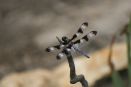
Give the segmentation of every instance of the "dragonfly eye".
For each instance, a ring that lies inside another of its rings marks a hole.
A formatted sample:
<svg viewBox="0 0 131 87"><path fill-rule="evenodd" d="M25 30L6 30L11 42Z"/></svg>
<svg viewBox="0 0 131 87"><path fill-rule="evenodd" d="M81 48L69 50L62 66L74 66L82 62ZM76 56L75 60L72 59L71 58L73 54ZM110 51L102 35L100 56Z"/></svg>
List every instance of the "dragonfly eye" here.
<svg viewBox="0 0 131 87"><path fill-rule="evenodd" d="M63 35L62 40L67 43L69 40L65 35L64 37Z"/></svg>
<svg viewBox="0 0 131 87"><path fill-rule="evenodd" d="M68 37L64 36L63 35L62 40L66 40L67 38Z"/></svg>

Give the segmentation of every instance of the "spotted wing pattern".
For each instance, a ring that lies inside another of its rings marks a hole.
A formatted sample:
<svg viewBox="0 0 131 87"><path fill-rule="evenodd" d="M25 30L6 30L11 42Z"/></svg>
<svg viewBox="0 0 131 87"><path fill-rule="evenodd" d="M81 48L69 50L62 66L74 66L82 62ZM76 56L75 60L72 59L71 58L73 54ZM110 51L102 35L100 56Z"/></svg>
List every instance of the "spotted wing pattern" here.
<svg viewBox="0 0 131 87"><path fill-rule="evenodd" d="M57 46L53 46L46 48L47 53L48 52L51 52L57 49L58 50L59 50L63 47L65 46L63 45L55 45Z"/></svg>
<svg viewBox="0 0 131 87"><path fill-rule="evenodd" d="M45 50L48 52L51 52L55 50L59 50L63 48L67 50L67 51L71 51L71 47L72 48L76 51L88 58L89 58L89 57L86 52L85 52L81 50L77 47L74 45L77 45L84 42L85 41L89 41L92 37L96 36L97 32L98 31L92 31L90 32L86 35L82 37L82 38L75 41L72 40L76 39L79 35L83 34L84 30L88 27L88 22L84 22L79 28L78 30L69 41L69 44L70 42L73 43L68 45L70 46L68 46L64 45L62 41L57 37L56 37L58 40L60 44L55 46L49 47ZM61 52L57 54L57 59L62 59L60 58L64 57L65 54L62 50Z"/></svg>
<svg viewBox="0 0 131 87"><path fill-rule="evenodd" d="M75 39L81 34L83 34L83 32L88 26L88 22L84 22L80 27L76 33L75 33L71 39L71 41Z"/></svg>
<svg viewBox="0 0 131 87"><path fill-rule="evenodd" d="M75 44L79 44L85 42L83 41L88 41L89 40L95 36L96 36L97 32L98 31L92 31L90 32L86 35L80 39L75 41L76 42L72 42Z"/></svg>

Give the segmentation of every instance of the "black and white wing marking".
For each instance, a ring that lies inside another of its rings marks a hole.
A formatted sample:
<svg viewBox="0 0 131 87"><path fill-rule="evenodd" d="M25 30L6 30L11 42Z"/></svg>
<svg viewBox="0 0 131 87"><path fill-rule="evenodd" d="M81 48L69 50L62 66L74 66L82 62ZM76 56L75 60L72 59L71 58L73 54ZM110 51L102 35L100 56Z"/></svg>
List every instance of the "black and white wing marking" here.
<svg viewBox="0 0 131 87"><path fill-rule="evenodd" d="M75 44L79 44L85 42L83 41L88 41L95 36L96 36L97 32L98 31L92 31L90 32L86 35L80 39L75 41L76 42L72 42Z"/></svg>
<svg viewBox="0 0 131 87"><path fill-rule="evenodd" d="M88 26L88 22L84 22L80 27L77 32L78 33L75 33L71 39L71 41L78 37L80 34L83 34L83 32Z"/></svg>
<svg viewBox="0 0 131 87"><path fill-rule="evenodd" d="M87 54L87 53L81 50L77 47L73 45L74 50L78 52L82 55L86 57L86 58L90 58Z"/></svg>
<svg viewBox="0 0 131 87"><path fill-rule="evenodd" d="M58 50L59 50L65 46L66 45L57 45L55 46L54 46L46 48L47 53L48 52L51 52L57 49Z"/></svg>

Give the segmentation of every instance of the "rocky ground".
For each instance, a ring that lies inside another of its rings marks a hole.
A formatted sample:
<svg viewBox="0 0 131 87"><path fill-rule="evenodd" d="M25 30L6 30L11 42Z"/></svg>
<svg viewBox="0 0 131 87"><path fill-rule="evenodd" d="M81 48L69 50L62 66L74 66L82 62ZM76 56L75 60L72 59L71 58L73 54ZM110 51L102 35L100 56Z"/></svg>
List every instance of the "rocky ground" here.
<svg viewBox="0 0 131 87"><path fill-rule="evenodd" d="M1 80L0 87L80 87L80 84L71 85L69 82L70 82L69 77L69 68L67 62L65 62L60 65L61 66L54 68L56 69L51 70L47 70L41 69L34 70L18 73L13 73L7 76ZM90 54L91 58L89 59L84 58L86 57L80 57L77 59L75 59L76 68L77 72L77 74L84 74L86 79L87 79L90 86L94 85L94 83L98 80L102 79L103 77L107 77L111 72L108 62L109 51L109 47L106 48L92 54ZM118 70L122 70L127 68L126 48L126 45L123 43L119 44L115 44L113 48L113 51L112 60L115 66L115 69ZM103 86L104 82L103 84L100 82L97 82L98 86L95 87L113 87L111 85L111 84L106 85L106 84ZM107 80L108 84L110 81L108 82ZM100 84L101 83L101 86Z"/></svg>

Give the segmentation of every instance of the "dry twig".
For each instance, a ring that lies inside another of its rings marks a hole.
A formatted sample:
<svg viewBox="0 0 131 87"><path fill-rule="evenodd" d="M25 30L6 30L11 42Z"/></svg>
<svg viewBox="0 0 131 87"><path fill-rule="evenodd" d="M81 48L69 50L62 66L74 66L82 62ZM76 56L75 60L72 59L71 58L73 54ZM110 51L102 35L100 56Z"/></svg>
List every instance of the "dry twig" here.
<svg viewBox="0 0 131 87"><path fill-rule="evenodd" d="M85 78L84 75L76 75L75 65L73 59L73 58L70 52L66 52L67 59L69 64L70 70L70 83L72 84L76 84L74 83L80 82L82 85L82 87L88 87L88 83Z"/></svg>

